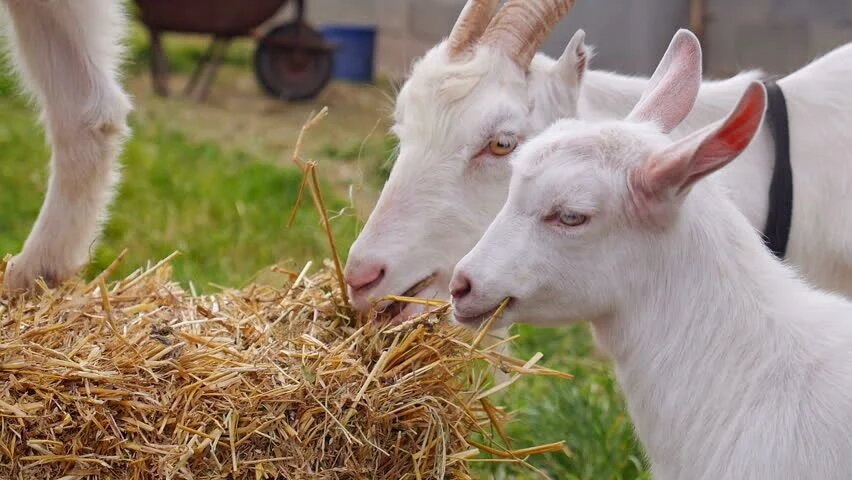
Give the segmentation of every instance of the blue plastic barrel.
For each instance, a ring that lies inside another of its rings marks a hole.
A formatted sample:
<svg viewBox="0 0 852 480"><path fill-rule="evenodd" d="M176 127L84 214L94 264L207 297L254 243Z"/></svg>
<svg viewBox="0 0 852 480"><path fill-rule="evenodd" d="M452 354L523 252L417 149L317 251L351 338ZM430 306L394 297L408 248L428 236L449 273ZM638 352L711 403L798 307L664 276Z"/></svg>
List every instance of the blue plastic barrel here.
<svg viewBox="0 0 852 480"><path fill-rule="evenodd" d="M372 26L355 26L329 25L319 29L327 41L335 46L333 78L361 83L368 83L373 81L374 73L374 63L376 27Z"/></svg>

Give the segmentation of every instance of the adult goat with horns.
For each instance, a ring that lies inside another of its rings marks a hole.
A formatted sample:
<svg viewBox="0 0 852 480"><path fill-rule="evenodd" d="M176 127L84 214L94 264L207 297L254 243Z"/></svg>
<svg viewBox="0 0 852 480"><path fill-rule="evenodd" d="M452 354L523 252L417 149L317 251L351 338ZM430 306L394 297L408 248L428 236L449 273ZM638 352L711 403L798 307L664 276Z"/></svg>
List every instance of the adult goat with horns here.
<svg viewBox="0 0 852 480"><path fill-rule="evenodd" d="M117 159L121 149L121 141L127 134L126 118L131 108L130 100L120 85L117 73L121 55L125 16L121 2L108 0L3 0L8 19L7 36L12 49L14 63L20 71L25 89L31 94L42 110L41 118L52 150L51 175L45 200L38 218L20 254L13 258L5 273L4 289L15 290L31 288L40 276L49 285L54 285L68 278L88 262L90 250L97 237L118 176Z"/></svg>
<svg viewBox="0 0 852 480"><path fill-rule="evenodd" d="M549 31L570 9L574 0L508 0L497 13L498 0L469 0L448 39L432 49L416 64L397 98L392 131L400 139L399 155L376 206L350 252L345 274L355 307L365 310L383 296L404 294L447 299L452 268L475 244L505 202L511 171L509 159L517 147L561 117L598 121L624 118L657 78L639 78L587 69L592 54L580 30L557 61L536 53ZM841 47L777 82L786 95L790 122L790 147L794 185L792 225L786 257L813 285L852 296L852 210L842 205L852 205L852 167L844 153L852 149L852 138L847 131L852 122L852 45ZM762 126L741 160L719 174L733 201L756 229L764 229L770 204L769 197L776 148L770 130ZM670 135L677 140L723 118L734 106L749 84L763 75L759 72L746 72L723 81L702 82L695 107ZM695 36L683 30L676 34L662 62L680 72L701 75L701 49ZM401 314L414 314L420 307L408 304ZM526 278L515 278L522 285Z"/></svg>

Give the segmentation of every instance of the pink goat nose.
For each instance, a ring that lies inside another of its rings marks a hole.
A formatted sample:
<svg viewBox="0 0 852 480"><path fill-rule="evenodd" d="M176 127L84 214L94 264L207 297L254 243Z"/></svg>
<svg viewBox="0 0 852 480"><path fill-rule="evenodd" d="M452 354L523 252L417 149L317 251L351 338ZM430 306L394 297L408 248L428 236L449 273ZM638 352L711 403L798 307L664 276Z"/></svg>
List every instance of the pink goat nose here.
<svg viewBox="0 0 852 480"><path fill-rule="evenodd" d="M454 300L460 300L469 294L472 289L472 285L467 275L463 273L457 273L451 282L450 289L451 294Z"/></svg>
<svg viewBox="0 0 852 480"><path fill-rule="evenodd" d="M346 283L355 291L362 290L375 284L383 278L385 274L385 267L381 264L367 264L359 268L353 270L346 273L345 278Z"/></svg>

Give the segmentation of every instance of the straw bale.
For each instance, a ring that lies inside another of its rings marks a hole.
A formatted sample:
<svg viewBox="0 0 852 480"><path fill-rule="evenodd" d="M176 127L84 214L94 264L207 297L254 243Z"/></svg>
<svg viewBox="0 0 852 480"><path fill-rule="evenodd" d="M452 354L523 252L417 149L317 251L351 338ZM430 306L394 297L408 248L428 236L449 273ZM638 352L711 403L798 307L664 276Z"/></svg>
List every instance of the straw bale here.
<svg viewBox="0 0 852 480"><path fill-rule="evenodd" d="M494 348L470 347L471 336L441 320L447 306L404 324L388 324L369 316L355 317L342 299L333 264L312 275L289 273L284 287L256 286L195 297L170 280L170 264L163 262L107 286L101 275L89 284L81 281L39 294L0 302L0 479L263 479L390 479L471 478L467 460L485 451L504 460L521 462L532 450L508 451L490 433L502 434L505 414L481 395L495 389L484 368L472 368L477 363L515 375L523 373L561 375L548 370L504 356ZM544 451L564 448L558 444L542 447ZM480 432L480 441L468 440L473 432Z"/></svg>

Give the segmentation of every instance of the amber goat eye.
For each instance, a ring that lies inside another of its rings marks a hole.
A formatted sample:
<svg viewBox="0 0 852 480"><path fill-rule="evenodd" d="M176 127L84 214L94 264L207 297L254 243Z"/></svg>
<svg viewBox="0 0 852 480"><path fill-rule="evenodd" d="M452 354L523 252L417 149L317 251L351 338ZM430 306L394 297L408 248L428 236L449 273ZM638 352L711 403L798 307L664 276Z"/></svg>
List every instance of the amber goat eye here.
<svg viewBox="0 0 852 480"><path fill-rule="evenodd" d="M505 156L513 152L516 148L518 144L518 141L516 137L509 135L501 135L494 138L490 141L488 149L489 149L490 153L496 156Z"/></svg>

